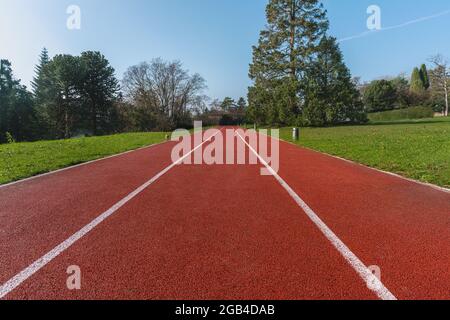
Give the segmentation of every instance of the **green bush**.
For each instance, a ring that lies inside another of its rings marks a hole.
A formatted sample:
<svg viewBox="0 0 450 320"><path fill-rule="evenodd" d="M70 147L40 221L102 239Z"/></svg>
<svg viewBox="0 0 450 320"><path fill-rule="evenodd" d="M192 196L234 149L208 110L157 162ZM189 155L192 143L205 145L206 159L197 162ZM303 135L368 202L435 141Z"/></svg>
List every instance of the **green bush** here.
<svg viewBox="0 0 450 320"><path fill-rule="evenodd" d="M383 112L371 113L368 116L370 121L376 122L377 121L386 121L405 120L416 119L433 118L434 112L432 108L428 107L418 106L419 107L414 107L403 109L388 111Z"/></svg>
<svg viewBox="0 0 450 320"><path fill-rule="evenodd" d="M5 136L6 138L6 142L9 144L15 143L16 142L14 138L11 134L10 132L6 132Z"/></svg>

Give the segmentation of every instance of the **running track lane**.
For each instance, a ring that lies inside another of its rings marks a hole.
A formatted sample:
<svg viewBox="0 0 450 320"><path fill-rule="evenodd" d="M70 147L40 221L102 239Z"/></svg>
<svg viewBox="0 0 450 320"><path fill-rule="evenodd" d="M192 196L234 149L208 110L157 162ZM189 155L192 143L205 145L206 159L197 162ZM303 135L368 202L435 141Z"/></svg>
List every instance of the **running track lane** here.
<svg viewBox="0 0 450 320"><path fill-rule="evenodd" d="M90 233L80 240L7 296L8 299L137 299L355 299L376 299L376 297L307 218L300 214L296 205L272 177L260 177L260 166L180 166L173 169ZM74 264L80 266L83 274L82 291L69 292L66 287L66 268Z"/></svg>
<svg viewBox="0 0 450 320"><path fill-rule="evenodd" d="M383 284L399 299L450 299L450 193L439 190L380 172L366 167L309 150L299 148L289 143L281 142L280 151L280 175L294 190L320 217L358 257L368 265L375 265L381 268Z"/></svg>
<svg viewBox="0 0 450 320"><path fill-rule="evenodd" d="M0 188L0 197L1 201L0 212L0 283L3 283L19 272L26 266L37 259L80 229L129 193L162 170L171 163L170 153L175 143L167 143L152 146L116 157L103 160L9 186Z"/></svg>
<svg viewBox="0 0 450 320"><path fill-rule="evenodd" d="M83 298L114 297L137 298L256 298L375 298L355 273L271 177L259 177L259 167L217 167L205 166L187 167L183 166L175 169L159 182L152 186L120 212L80 241L11 294L8 298L49 298L74 297ZM86 261L82 268L86 283L92 286L74 294L65 291L65 269L68 261ZM282 172L285 166L284 153L289 145L282 144ZM446 282L445 268L436 274ZM318 161L323 156L314 153L315 157L307 161ZM170 184L158 191L157 187L166 183ZM187 211L190 202L193 207L192 212ZM113 219L124 219L113 225ZM386 271L382 265L385 285ZM346 238L349 230L342 230ZM295 155L296 162L303 162ZM337 233L348 245L341 233ZM147 227L139 232L141 225ZM192 192L198 200L192 198ZM315 209L323 217L322 212Z"/></svg>

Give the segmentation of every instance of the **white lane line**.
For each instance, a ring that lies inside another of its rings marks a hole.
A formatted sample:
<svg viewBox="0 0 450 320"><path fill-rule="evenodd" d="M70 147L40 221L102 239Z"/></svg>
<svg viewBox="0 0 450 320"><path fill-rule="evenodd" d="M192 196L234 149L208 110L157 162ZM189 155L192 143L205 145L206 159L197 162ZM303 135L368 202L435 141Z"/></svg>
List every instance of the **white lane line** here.
<svg viewBox="0 0 450 320"><path fill-rule="evenodd" d="M55 170L19 180L11 182L6 184L0 185L0 189L1 189L19 184L40 178L66 171L81 167L98 162L113 158L119 157L133 152L151 148L167 143L167 141L157 143L147 146L141 147L137 149L127 151L117 154L85 162L75 165Z"/></svg>
<svg viewBox="0 0 450 320"><path fill-rule="evenodd" d="M359 275L370 289L382 300L398 300L384 285L364 264L338 237L300 197L269 165L245 139L238 133L236 133L240 138L258 158L263 165L269 170L274 177L295 201L298 205L307 215L345 259Z"/></svg>
<svg viewBox="0 0 450 320"><path fill-rule="evenodd" d="M33 263L2 285L0 287L0 299L3 298L14 290L33 275L53 260L79 240L112 215L118 210L163 176L202 146L222 131L219 131L204 141L188 153L162 171L138 188L117 203L70 237Z"/></svg>
<svg viewBox="0 0 450 320"><path fill-rule="evenodd" d="M404 181L411 182L418 185L431 188L437 191L445 192L446 193L450 193L450 189L429 183L420 181L410 178L394 173L368 166L361 163L356 162L352 160L346 159L342 157L330 154L316 150L284 140L278 140L280 141L292 145L298 148L302 148L312 152L327 156L338 160L342 161L361 167L380 173L403 180Z"/></svg>

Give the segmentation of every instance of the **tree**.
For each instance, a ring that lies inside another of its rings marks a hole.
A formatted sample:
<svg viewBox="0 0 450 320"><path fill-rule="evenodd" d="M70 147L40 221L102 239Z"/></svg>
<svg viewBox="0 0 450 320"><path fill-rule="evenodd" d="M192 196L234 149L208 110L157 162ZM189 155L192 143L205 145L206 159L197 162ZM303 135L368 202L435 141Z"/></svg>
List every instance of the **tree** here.
<svg viewBox="0 0 450 320"><path fill-rule="evenodd" d="M221 110L225 112L229 112L231 109L235 107L236 103L235 103L234 99L230 98L231 97L226 97L221 104Z"/></svg>
<svg viewBox="0 0 450 320"><path fill-rule="evenodd" d="M408 107L416 103L417 101L414 96L410 94L410 86L409 81L405 78L406 77L402 74L398 76L390 80L390 81L394 88L396 92L396 97L397 97L395 105L395 108L403 108Z"/></svg>
<svg viewBox="0 0 450 320"><path fill-rule="evenodd" d="M10 104L11 110L9 121L8 130L12 135L16 141L28 141L36 139L36 117L34 109L34 103L32 94L28 92L25 86L19 84L13 88Z"/></svg>
<svg viewBox="0 0 450 320"><path fill-rule="evenodd" d="M350 72L344 63L342 54L336 42L336 39L331 37L324 37L321 41L318 48L317 58L311 65L306 75L308 82L308 94L307 99L309 102L304 111L303 117L305 122L310 125L318 126L348 122L357 123L366 122L366 115L357 89L355 84L352 80Z"/></svg>
<svg viewBox="0 0 450 320"><path fill-rule="evenodd" d="M414 68L411 78L410 88L411 92L417 94L421 94L425 91L425 87L422 73L421 72L418 68Z"/></svg>
<svg viewBox="0 0 450 320"><path fill-rule="evenodd" d="M258 125L266 123L275 123L267 120L268 110L269 106L271 106L270 101L272 101L270 92L268 89L258 85L256 85L249 88L248 93L248 97L249 105L247 109L246 116L247 120L254 123Z"/></svg>
<svg viewBox="0 0 450 320"><path fill-rule="evenodd" d="M130 67L124 76L123 85L128 102L133 105L146 116L145 126L146 130L168 130L173 129L179 126L189 126L192 118L191 110L204 101L205 97L202 93L206 87L205 80L198 74L191 75L184 69L179 61L170 62L166 62L161 59L156 59L149 63L145 62L135 66Z"/></svg>
<svg viewBox="0 0 450 320"><path fill-rule="evenodd" d="M46 84L45 81L44 67L50 62L50 59L48 54L48 50L44 47L39 58L39 63L36 65L35 70L35 75L31 83L32 90L34 95L38 100L45 89Z"/></svg>
<svg viewBox="0 0 450 320"><path fill-rule="evenodd" d="M11 98L14 86L18 85L15 80L14 82L11 64L8 60L0 60L0 142L6 142L6 133L9 129L9 122L11 114Z"/></svg>
<svg viewBox="0 0 450 320"><path fill-rule="evenodd" d="M0 60L0 142L5 142L7 134L13 137L14 140L21 141L33 139L35 126L35 120L33 106L33 102L31 94L27 91L25 86L22 86L18 80L14 79L11 63L7 60Z"/></svg>
<svg viewBox="0 0 450 320"><path fill-rule="evenodd" d="M434 69L430 73L431 82L431 86L435 94L436 94L442 97L444 101L445 107L443 111L444 116L449 116L449 87L450 71L448 65L448 61L441 55L436 55L429 60L434 65Z"/></svg>
<svg viewBox="0 0 450 320"><path fill-rule="evenodd" d="M46 114L44 106L44 102L49 100L48 94L51 92L52 88L50 87L50 83L45 70L50 61L48 50L44 47L40 55L38 64L35 67L35 75L31 83L34 101L34 109L35 111L37 124L36 125L36 136L40 138L52 138L54 137L48 134L51 129Z"/></svg>
<svg viewBox="0 0 450 320"><path fill-rule="evenodd" d="M84 75L80 81L83 104L87 107L87 114L89 114L89 126L92 134L96 135L100 132L105 133L112 131L113 125L112 121L115 115L114 102L118 99L119 83L115 76L115 70L110 65L108 60L99 52L86 51L82 53L80 62L83 66L84 70Z"/></svg>
<svg viewBox="0 0 450 320"><path fill-rule="evenodd" d="M240 111L245 111L245 110L247 107L247 103L245 99L246 98L240 97L236 105L237 109Z"/></svg>
<svg viewBox="0 0 450 320"><path fill-rule="evenodd" d="M422 82L425 89L426 90L428 90L430 87L430 83L429 76L427 68L425 64L422 64L420 71L420 77Z"/></svg>
<svg viewBox="0 0 450 320"><path fill-rule="evenodd" d="M304 80L308 64L313 60L318 45L328 28L328 22L325 11L318 0L271 0L266 8L267 28L261 32L258 46L253 47L253 61L251 65L249 74L254 83L254 87L249 92L249 101L252 110L256 108L264 108L269 113L267 119L272 122L287 123L300 114L306 96ZM276 99L282 95L284 101ZM258 98L257 94L263 94Z"/></svg>
<svg viewBox="0 0 450 320"><path fill-rule="evenodd" d="M63 138L69 138L74 134L77 129L82 129L81 121L83 118L81 84L85 76L85 68L82 60L78 57L70 55L56 55L44 68L45 76L48 83L48 89L45 95L45 100L42 101L41 110L49 124L49 128L52 137Z"/></svg>
<svg viewBox="0 0 450 320"><path fill-rule="evenodd" d="M382 111L391 110L395 108L395 104L397 100L397 93L391 81L385 80L376 80L367 86L364 91L363 101L366 108L368 112L375 112Z"/></svg>

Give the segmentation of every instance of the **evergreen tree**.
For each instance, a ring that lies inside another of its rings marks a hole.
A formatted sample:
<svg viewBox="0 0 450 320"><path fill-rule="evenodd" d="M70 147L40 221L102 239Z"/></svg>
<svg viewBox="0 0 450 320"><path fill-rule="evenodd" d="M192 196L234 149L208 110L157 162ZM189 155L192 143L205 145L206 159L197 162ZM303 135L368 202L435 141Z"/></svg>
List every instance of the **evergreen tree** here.
<svg viewBox="0 0 450 320"><path fill-rule="evenodd" d="M81 53L81 63L83 64L85 73L81 83L81 92L83 103L87 108L83 117L88 119L88 126L93 135L107 133L113 131L115 126L114 121L116 117L114 103L118 99L119 83L115 75L115 71L106 58L99 52L93 52L89 51Z"/></svg>
<svg viewBox="0 0 450 320"><path fill-rule="evenodd" d="M416 67L417 68L414 68L411 78L411 80L410 89L412 93L419 94L423 93L425 91L425 87L423 81L420 70Z"/></svg>
<svg viewBox="0 0 450 320"><path fill-rule="evenodd" d="M365 89L363 98L364 104L368 112L374 112L392 110L394 109L397 99L397 92L392 81L382 80L377 80L370 83Z"/></svg>
<svg viewBox="0 0 450 320"><path fill-rule="evenodd" d="M49 63L50 59L49 60L48 50L44 47L39 58L39 62L36 66L34 72L35 70L35 76L32 81L31 84L32 89L35 96L39 96L43 88L41 87L45 85L44 80L45 82L44 75L44 70L45 66Z"/></svg>
<svg viewBox="0 0 450 320"><path fill-rule="evenodd" d="M359 93L353 81L349 70L343 61L343 57L335 38L329 37L324 37L320 43L316 61L312 64L307 73L308 85L308 104L305 108L303 117L307 124L318 126L348 122L358 123L366 121L366 115L360 99Z"/></svg>
<svg viewBox="0 0 450 320"><path fill-rule="evenodd" d="M318 0L271 0L266 9L268 25L261 33L258 46L253 47L253 62L250 67L249 77L254 81L254 85L249 90L249 103L248 116L255 121L262 121L271 124L295 124L301 119L301 123L319 125L349 121L365 121L365 113L359 97L359 93L351 79L350 72L343 62L343 58L335 39L325 36L329 25L325 10Z"/></svg>
<svg viewBox="0 0 450 320"><path fill-rule="evenodd" d="M0 142L6 142L6 136L12 136L14 140L20 141L34 139L34 134L35 122L32 97L30 93L27 91L25 86L20 85L20 81L14 79L11 63L7 60L0 60Z"/></svg>
<svg viewBox="0 0 450 320"><path fill-rule="evenodd" d="M244 112L247 106L247 104L245 99L246 98L240 97L236 105L237 109L242 112L243 110Z"/></svg>
<svg viewBox="0 0 450 320"><path fill-rule="evenodd" d="M235 99L233 99L229 97L225 97L223 101L220 106L221 110L225 112L229 112L236 104L234 100Z"/></svg>
<svg viewBox="0 0 450 320"><path fill-rule="evenodd" d="M287 123L300 113L306 95L303 81L307 68L313 57L321 38L325 35L328 28L328 22L325 11L318 0L271 0L266 8L267 22L267 28L261 32L258 46L253 47L253 62L250 67L250 77L254 82L254 88L249 95L249 104L257 103L259 108L264 106L269 113L269 122ZM270 95L263 97L256 97L255 94L264 92ZM283 95L283 102L275 98Z"/></svg>
<svg viewBox="0 0 450 320"><path fill-rule="evenodd" d="M83 128L81 121L84 116L82 106L81 93L81 84L85 75L85 68L79 57L68 55L57 55L45 66L45 77L48 82L48 89L45 94L45 99L42 103L42 112L49 125L49 133L51 137L62 138L69 138L74 134L77 129Z"/></svg>
<svg viewBox="0 0 450 320"><path fill-rule="evenodd" d="M420 77L421 79L425 90L428 90L430 87L430 81L428 72L427 68L425 64L422 64L420 71Z"/></svg>
<svg viewBox="0 0 450 320"><path fill-rule="evenodd" d="M15 84L13 78L11 64L8 60L0 60L0 143L5 141L6 137L5 135L9 128L9 121L11 110L11 97L13 88Z"/></svg>
<svg viewBox="0 0 450 320"><path fill-rule="evenodd" d="M34 99L34 109L35 109L37 125L36 124L37 129L36 134L41 138L52 138L52 136L49 136L50 126L49 120L46 116L44 103L51 98L47 97L51 90L49 80L46 72L46 68L50 61L47 48L43 48L43 49L40 55L38 64L35 67L35 75L31 83L32 90Z"/></svg>

